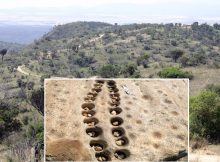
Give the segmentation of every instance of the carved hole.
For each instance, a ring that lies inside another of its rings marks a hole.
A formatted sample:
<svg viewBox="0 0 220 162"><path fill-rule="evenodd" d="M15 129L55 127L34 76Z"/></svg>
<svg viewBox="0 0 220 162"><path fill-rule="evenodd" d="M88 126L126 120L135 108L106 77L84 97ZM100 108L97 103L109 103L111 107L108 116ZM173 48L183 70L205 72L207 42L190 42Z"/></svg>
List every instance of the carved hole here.
<svg viewBox="0 0 220 162"><path fill-rule="evenodd" d="M116 145L120 146L124 146L128 144L129 142L128 138L126 137L122 137L120 138L115 141Z"/></svg>
<svg viewBox="0 0 220 162"><path fill-rule="evenodd" d="M107 102L112 106L116 106L120 105L120 102L118 101L113 101L115 102L109 101L111 102Z"/></svg>
<svg viewBox="0 0 220 162"><path fill-rule="evenodd" d="M99 152L104 150L107 146L107 142L102 140L93 140L91 141L90 142L90 146L95 150L93 151L98 151Z"/></svg>
<svg viewBox="0 0 220 162"><path fill-rule="evenodd" d="M88 128L86 129L86 133L91 137L97 137L102 134L102 129L99 127L94 127L92 128Z"/></svg>
<svg viewBox="0 0 220 162"><path fill-rule="evenodd" d="M123 123L123 119L119 117L113 117L113 119L112 117L110 121L113 126L119 126Z"/></svg>
<svg viewBox="0 0 220 162"><path fill-rule="evenodd" d="M99 122L97 118L92 117L92 118L83 119L85 120L83 122L89 126L95 126L95 125L99 123L97 122Z"/></svg>
<svg viewBox="0 0 220 162"><path fill-rule="evenodd" d="M111 161L110 154L110 152L108 151L104 151L102 152L96 153L95 156L96 157L98 161Z"/></svg>
<svg viewBox="0 0 220 162"><path fill-rule="evenodd" d="M89 111L82 111L82 115L86 117L91 117L95 115L95 111L91 110L87 110Z"/></svg>
<svg viewBox="0 0 220 162"><path fill-rule="evenodd" d="M94 108L96 106L92 103L84 103L84 105L83 103L81 107L85 110L89 110L88 109L90 110Z"/></svg>
<svg viewBox="0 0 220 162"><path fill-rule="evenodd" d="M120 149L122 150L116 150L114 154L115 157L120 160L124 159L130 156L130 152L129 151L125 149Z"/></svg>
<svg viewBox="0 0 220 162"><path fill-rule="evenodd" d="M117 128L113 128L112 131L112 135L115 137L119 137L125 134L125 132L123 128L119 127Z"/></svg>
<svg viewBox="0 0 220 162"><path fill-rule="evenodd" d="M95 82L97 83L104 84L105 81L103 80L96 80Z"/></svg>
<svg viewBox="0 0 220 162"><path fill-rule="evenodd" d="M119 107L115 107L117 108L110 108L110 114L115 115L117 115L121 113L122 111L123 110Z"/></svg>

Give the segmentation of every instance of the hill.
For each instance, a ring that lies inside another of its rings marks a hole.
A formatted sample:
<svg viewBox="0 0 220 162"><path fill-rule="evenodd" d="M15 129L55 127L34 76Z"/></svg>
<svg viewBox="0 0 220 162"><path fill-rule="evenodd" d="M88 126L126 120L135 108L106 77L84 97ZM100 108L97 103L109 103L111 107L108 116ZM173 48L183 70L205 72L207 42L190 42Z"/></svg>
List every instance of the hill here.
<svg viewBox="0 0 220 162"><path fill-rule="evenodd" d="M102 28L113 26L111 24L99 22L73 22L75 23L71 23L62 25L58 25L54 27L52 31L51 31L44 36L47 39L61 39L68 38L70 39L76 37L84 37L85 35L98 34L99 30L102 30Z"/></svg>
<svg viewBox="0 0 220 162"><path fill-rule="evenodd" d="M63 77L89 77L95 75L100 75L104 77L158 77L157 72L165 68L173 66L192 71L194 74L194 70L200 73L199 69L214 69L215 73L219 71L220 54L219 44L220 46L220 32L219 28L205 24L200 25L196 23L191 25L173 24L149 24L111 25L103 23L91 22L77 22L69 24L61 25L56 27L42 38L25 49L23 57L31 58L33 62L27 62L27 68L32 67L34 73L38 73L42 75L58 76ZM109 65L105 67L108 63Z"/></svg>

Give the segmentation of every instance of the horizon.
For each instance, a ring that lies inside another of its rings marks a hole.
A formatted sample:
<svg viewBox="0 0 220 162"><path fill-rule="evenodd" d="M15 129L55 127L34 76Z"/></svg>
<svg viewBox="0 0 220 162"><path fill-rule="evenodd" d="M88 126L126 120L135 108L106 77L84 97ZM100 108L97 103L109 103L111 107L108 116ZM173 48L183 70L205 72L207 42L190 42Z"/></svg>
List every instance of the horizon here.
<svg viewBox="0 0 220 162"><path fill-rule="evenodd" d="M173 23L192 24L193 22L206 23L211 25L215 23L220 23L220 13L217 11L220 7L220 2L217 0L193 0L195 1L187 0L179 0L178 2L174 0L153 0L149 1L141 0L110 0L112 1L104 0L83 0L79 1L71 0L46 0L48 1L40 0L7 0L9 1L0 0L1 4L0 9L0 24L15 25L47 25L51 26L60 24L64 24L79 21L91 21L104 22L112 24L117 23L120 25L138 23L156 23L160 24Z"/></svg>

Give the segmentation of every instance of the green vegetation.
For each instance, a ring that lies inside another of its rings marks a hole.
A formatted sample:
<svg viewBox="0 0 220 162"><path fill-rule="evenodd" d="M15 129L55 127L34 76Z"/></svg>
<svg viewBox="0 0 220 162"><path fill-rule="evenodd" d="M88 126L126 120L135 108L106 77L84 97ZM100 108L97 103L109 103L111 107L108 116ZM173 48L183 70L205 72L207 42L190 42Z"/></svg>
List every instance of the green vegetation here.
<svg viewBox="0 0 220 162"><path fill-rule="evenodd" d="M184 53L184 51L180 49L175 49L171 51L170 54L171 58L176 62L177 62L177 59L181 57Z"/></svg>
<svg viewBox="0 0 220 162"><path fill-rule="evenodd" d="M1 51L0 49L0 54L2 57L2 64L3 62L4 55L6 55L7 51L7 49L2 49Z"/></svg>
<svg viewBox="0 0 220 162"><path fill-rule="evenodd" d="M192 79L193 77L192 73L188 72L189 71L184 71L178 68L172 67L168 67L170 68L166 68L159 72L158 75L162 78L187 78Z"/></svg>
<svg viewBox="0 0 220 162"><path fill-rule="evenodd" d="M35 90L33 91L30 97L30 100L31 104L38 110L39 114L40 112L43 116L44 112L44 90L45 89L41 88L37 90Z"/></svg>
<svg viewBox="0 0 220 162"><path fill-rule="evenodd" d="M12 132L16 131L20 131L22 126L21 122L17 119L16 118L19 112L17 108L17 107L2 100L0 100L0 140L1 140L5 137L6 137Z"/></svg>
<svg viewBox="0 0 220 162"><path fill-rule="evenodd" d="M22 45L17 43L11 43L0 41L0 49L8 49L8 51L10 51L12 53L20 52L25 46L26 45Z"/></svg>
<svg viewBox="0 0 220 162"><path fill-rule="evenodd" d="M120 67L119 67L112 65L106 65L102 66L102 68L100 69L100 73L101 77L106 78L110 78L117 77L119 74Z"/></svg>
<svg viewBox="0 0 220 162"><path fill-rule="evenodd" d="M137 71L141 71L139 76L146 76L144 74L156 66L158 70L172 66L185 68L190 67L209 66L207 67L217 68L220 61L220 55L219 51L220 41L220 32L216 27L205 24L200 25L196 23L191 26L172 24L148 24L114 25L96 22L76 22L63 25L55 26L52 31L47 34L41 39L36 41L23 50L22 58L30 59L33 61L28 61L26 65L26 69L31 69L32 72L41 75L45 75L65 77L88 77L96 75L97 76L113 76L113 74L103 75L102 68L103 65L111 64L113 67L121 67L120 73L112 72L117 77L131 77L125 73L123 74L122 70L126 64L133 64L137 66Z"/></svg>
<svg viewBox="0 0 220 162"><path fill-rule="evenodd" d="M33 125L29 125L28 129L26 134L28 138L32 139L36 139L36 144L37 142L40 146L42 150L44 146L44 126L43 122L38 122L37 124Z"/></svg>
<svg viewBox="0 0 220 162"><path fill-rule="evenodd" d="M203 91L197 96L191 98L190 101L190 128L191 138L201 137L205 138L209 140L220 140L219 136L220 132L220 96L218 92L219 92L219 85L209 85L207 89Z"/></svg>

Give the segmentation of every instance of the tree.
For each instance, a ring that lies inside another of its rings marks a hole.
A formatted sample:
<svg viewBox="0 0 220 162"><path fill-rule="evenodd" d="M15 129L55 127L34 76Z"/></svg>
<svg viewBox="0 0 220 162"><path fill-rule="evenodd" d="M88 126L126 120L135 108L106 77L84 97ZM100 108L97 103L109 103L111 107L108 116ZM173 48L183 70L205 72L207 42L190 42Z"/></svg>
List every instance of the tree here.
<svg viewBox="0 0 220 162"><path fill-rule="evenodd" d="M149 46L145 45L144 48L144 50L151 50L151 48Z"/></svg>
<svg viewBox="0 0 220 162"><path fill-rule="evenodd" d="M1 51L0 49L0 53L2 57L2 64L3 62L4 55L6 55L7 51L7 49L2 49Z"/></svg>
<svg viewBox="0 0 220 162"><path fill-rule="evenodd" d="M144 38L142 35L137 35L136 37L136 41L139 42L143 42Z"/></svg>
<svg viewBox="0 0 220 162"><path fill-rule="evenodd" d="M118 76L120 71L120 67L119 67L116 65L104 65L103 67L102 65L102 69L101 67L99 74L100 72L101 77L106 78L117 77Z"/></svg>
<svg viewBox="0 0 220 162"><path fill-rule="evenodd" d="M215 23L213 26L215 29L220 30L220 24Z"/></svg>
<svg viewBox="0 0 220 162"><path fill-rule="evenodd" d="M22 81L22 79L17 79L17 84L19 88L21 88L25 89L27 85L27 82Z"/></svg>
<svg viewBox="0 0 220 162"><path fill-rule="evenodd" d="M148 66L149 59L149 55L147 54L143 54L145 55L142 55L138 57L137 58L137 65L140 66L142 64L144 67L145 68L149 67Z"/></svg>
<svg viewBox="0 0 220 162"><path fill-rule="evenodd" d="M125 70L126 68L126 73L127 71L129 75L133 75L137 68L138 67L133 64L127 64Z"/></svg>
<svg viewBox="0 0 220 162"><path fill-rule="evenodd" d="M32 105L33 106L37 109L40 114L43 115L44 113L44 90L45 89L41 88L37 90L35 90L33 91L30 97L30 101Z"/></svg>
<svg viewBox="0 0 220 162"><path fill-rule="evenodd" d="M184 67L188 66L189 62L189 57L188 57L185 55L183 55L179 60L180 62L182 67Z"/></svg>
<svg viewBox="0 0 220 162"><path fill-rule="evenodd" d="M137 72L138 74L137 67L135 64L131 63L128 64L126 64L122 70L122 74L123 73L125 77L136 77Z"/></svg>
<svg viewBox="0 0 220 162"><path fill-rule="evenodd" d="M199 26L199 23L198 22L194 22L191 26L192 30L197 30Z"/></svg>
<svg viewBox="0 0 220 162"><path fill-rule="evenodd" d="M33 90L35 83L31 81L27 83L27 86L28 90Z"/></svg>
<svg viewBox="0 0 220 162"><path fill-rule="evenodd" d="M170 54L171 58L176 62L178 59L179 58L184 54L184 51L180 49L175 49L171 51Z"/></svg>
<svg viewBox="0 0 220 162"><path fill-rule="evenodd" d="M194 58L197 65L200 64L205 64L206 62L206 57L205 52L201 52L203 51L199 52L198 52L193 55L193 59Z"/></svg>

